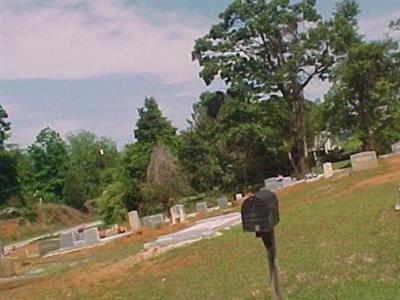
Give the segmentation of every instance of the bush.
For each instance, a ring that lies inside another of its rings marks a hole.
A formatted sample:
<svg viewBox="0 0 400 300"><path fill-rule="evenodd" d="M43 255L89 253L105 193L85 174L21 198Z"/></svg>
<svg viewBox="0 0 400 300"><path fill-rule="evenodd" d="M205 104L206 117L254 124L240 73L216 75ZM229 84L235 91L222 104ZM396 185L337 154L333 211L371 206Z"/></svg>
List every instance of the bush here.
<svg viewBox="0 0 400 300"><path fill-rule="evenodd" d="M98 201L98 207L99 213L101 217L106 224L114 224L122 222L126 219L127 211L125 207L123 199L124 191L124 186L121 182L117 182L112 184L105 190L101 196Z"/></svg>

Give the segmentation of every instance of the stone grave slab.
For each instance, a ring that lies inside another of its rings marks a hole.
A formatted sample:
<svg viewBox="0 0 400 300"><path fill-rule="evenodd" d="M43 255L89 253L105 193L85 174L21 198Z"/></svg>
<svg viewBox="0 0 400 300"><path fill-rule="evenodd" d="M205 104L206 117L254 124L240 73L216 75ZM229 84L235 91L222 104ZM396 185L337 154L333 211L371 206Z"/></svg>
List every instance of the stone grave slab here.
<svg viewBox="0 0 400 300"><path fill-rule="evenodd" d="M184 205L180 204L178 204L171 207L170 210L172 220L172 224L176 224L178 220L180 224L182 222L186 220L186 214L184 209Z"/></svg>
<svg viewBox="0 0 400 300"><path fill-rule="evenodd" d="M217 202L219 209L224 209L228 208L228 198L225 196L223 196L219 198L218 197Z"/></svg>
<svg viewBox="0 0 400 300"><path fill-rule="evenodd" d="M323 164L323 168L324 176L325 178L329 178L333 176L333 168L331 163L329 162L327 162Z"/></svg>
<svg viewBox="0 0 400 300"><path fill-rule="evenodd" d="M41 256L46 255L48 252L58 250L60 249L60 243L59 239L50 239L48 240L43 240L38 242L39 254Z"/></svg>
<svg viewBox="0 0 400 300"><path fill-rule="evenodd" d="M279 189L283 187L283 185L282 180L280 180L276 177L272 177L264 180L264 188L269 190L274 191Z"/></svg>
<svg viewBox="0 0 400 300"><path fill-rule="evenodd" d="M60 236L60 248L69 248L74 246L74 234L73 232L70 232L66 233L61 233Z"/></svg>
<svg viewBox="0 0 400 300"><path fill-rule="evenodd" d="M141 224L139 216L137 211L135 210L128 213L129 222L132 232L136 232L141 230Z"/></svg>
<svg viewBox="0 0 400 300"><path fill-rule="evenodd" d="M208 211L207 202L203 201L205 202L200 202L196 203L195 207L196 211L196 212L203 213L209 212Z"/></svg>
<svg viewBox="0 0 400 300"><path fill-rule="evenodd" d="M366 151L368 152L363 152L352 155L351 156L350 158L353 171L360 171L369 169L374 168L378 166L377 156L375 151Z"/></svg>
<svg viewBox="0 0 400 300"><path fill-rule="evenodd" d="M235 200L239 202L240 201L243 199L243 195L240 193L239 193L235 195Z"/></svg>
<svg viewBox="0 0 400 300"><path fill-rule="evenodd" d="M144 227L149 228L157 228L161 227L164 223L164 218L163 214L159 213L161 214L157 214L149 216L143 217L143 223Z"/></svg>
<svg viewBox="0 0 400 300"><path fill-rule="evenodd" d="M97 227L93 228L87 229L83 232L83 240L84 240L86 244L94 244L100 242L100 239L98 229Z"/></svg>
<svg viewBox="0 0 400 300"><path fill-rule="evenodd" d="M392 145L391 146L392 153L400 153L400 142L398 142Z"/></svg>

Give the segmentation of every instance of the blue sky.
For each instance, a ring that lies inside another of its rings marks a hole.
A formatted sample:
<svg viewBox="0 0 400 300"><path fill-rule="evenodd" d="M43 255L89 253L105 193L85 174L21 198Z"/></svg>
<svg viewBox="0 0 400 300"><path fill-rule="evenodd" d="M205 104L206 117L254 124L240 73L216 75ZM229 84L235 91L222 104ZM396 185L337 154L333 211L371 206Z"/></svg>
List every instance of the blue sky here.
<svg viewBox="0 0 400 300"><path fill-rule="evenodd" d="M200 93L207 88L198 77L199 68L196 63L191 61L190 54L195 39L205 34L211 25L218 20L218 15L231 1L214 0L186 1L182 0L144 1L3 1L1 2L0 69L0 102L9 113L13 131L10 142L17 143L24 147L32 143L40 129L49 126L63 134L83 129L94 131L98 135L108 136L115 140L120 148L133 140L133 131L137 116L137 108L143 104L144 96L154 96L165 114L180 130L186 127L192 108ZM359 18L360 29L370 40L384 36L389 20L400 16L400 0L359 1L362 12ZM314 81L306 93L309 98L321 97L327 86ZM323 17L329 17L336 1L320 0L317 5Z"/></svg>

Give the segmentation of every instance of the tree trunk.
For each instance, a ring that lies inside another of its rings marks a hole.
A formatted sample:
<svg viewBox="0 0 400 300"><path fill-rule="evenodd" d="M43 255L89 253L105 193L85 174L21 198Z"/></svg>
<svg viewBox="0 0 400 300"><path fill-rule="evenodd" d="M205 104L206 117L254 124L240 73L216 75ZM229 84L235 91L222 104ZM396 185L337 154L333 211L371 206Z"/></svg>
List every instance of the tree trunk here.
<svg viewBox="0 0 400 300"><path fill-rule="evenodd" d="M294 146L296 153L297 168L299 173L302 178L309 172L309 168L308 151L306 138L305 117L305 101L304 96L301 94L292 101L292 120L291 129L293 134L294 142Z"/></svg>

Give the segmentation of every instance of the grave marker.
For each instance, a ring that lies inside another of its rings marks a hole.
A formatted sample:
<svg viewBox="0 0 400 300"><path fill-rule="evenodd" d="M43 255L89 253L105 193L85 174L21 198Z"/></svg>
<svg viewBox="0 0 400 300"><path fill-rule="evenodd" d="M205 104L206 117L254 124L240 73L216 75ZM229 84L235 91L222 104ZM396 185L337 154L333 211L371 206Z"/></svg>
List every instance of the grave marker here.
<svg viewBox="0 0 400 300"><path fill-rule="evenodd" d="M198 202L197 204L196 202L195 209L196 207L196 212L203 213L207 213L208 211L207 202Z"/></svg>
<svg viewBox="0 0 400 300"><path fill-rule="evenodd" d="M329 162L327 162L323 164L323 168L324 176L325 178L329 178L333 176L333 168L331 163Z"/></svg>
<svg viewBox="0 0 400 300"><path fill-rule="evenodd" d="M219 209L224 209L228 208L228 200L226 196L223 196L219 198L218 197L217 202Z"/></svg>
<svg viewBox="0 0 400 300"><path fill-rule="evenodd" d="M180 204L178 204L176 205L171 207L170 210L172 220L172 224L176 224L176 222L178 219L180 224L181 223L186 220L186 215L184 209L184 205Z"/></svg>
<svg viewBox="0 0 400 300"><path fill-rule="evenodd" d="M263 188L269 190L274 191L283 187L283 185L282 181L279 181L277 177L272 177L264 180L265 187Z"/></svg>
<svg viewBox="0 0 400 300"><path fill-rule="evenodd" d="M360 171L377 167L378 165L376 153L375 151L366 151L368 152L363 152L352 155L351 156L350 158L353 171Z"/></svg>
<svg viewBox="0 0 400 300"><path fill-rule="evenodd" d="M100 240L98 229L97 227L93 228L87 229L83 232L83 240L84 240L86 244L91 244L98 243Z"/></svg>
<svg viewBox="0 0 400 300"><path fill-rule="evenodd" d="M391 144L392 153L400 153L400 142L398 142L396 143L392 145Z"/></svg>
<svg viewBox="0 0 400 300"><path fill-rule="evenodd" d="M141 225L139 216L137 211L135 210L128 213L129 222L132 232L136 232L141 230Z"/></svg>
<svg viewBox="0 0 400 300"><path fill-rule="evenodd" d="M161 214L150 215L152 216L143 217L143 223L144 227L149 228L157 228L161 227L164 223L164 218L163 214L159 213Z"/></svg>
<svg viewBox="0 0 400 300"><path fill-rule="evenodd" d="M74 236L73 232L68 232L70 233L61 233L60 236L60 248L69 248L74 246Z"/></svg>
<svg viewBox="0 0 400 300"><path fill-rule="evenodd" d="M236 201L240 202L243 198L243 195L240 193L238 193L238 195L237 193L235 197Z"/></svg>
<svg viewBox="0 0 400 300"><path fill-rule="evenodd" d="M39 255L42 256L46 254L51 251L59 250L60 248L60 243L59 239L48 239L50 240L48 240L38 241Z"/></svg>

